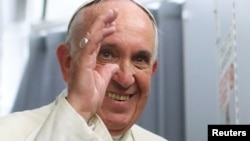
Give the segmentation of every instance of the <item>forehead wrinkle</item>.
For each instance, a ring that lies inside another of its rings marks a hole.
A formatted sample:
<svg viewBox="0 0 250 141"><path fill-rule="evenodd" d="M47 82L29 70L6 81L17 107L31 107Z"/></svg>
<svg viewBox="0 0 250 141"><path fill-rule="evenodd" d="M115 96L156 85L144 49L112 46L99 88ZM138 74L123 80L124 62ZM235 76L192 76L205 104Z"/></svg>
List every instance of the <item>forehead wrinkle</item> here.
<svg viewBox="0 0 250 141"><path fill-rule="evenodd" d="M124 36L119 38L120 40L124 40L124 37L125 39L129 38L133 38L134 35L132 34L135 33L135 34L138 33L138 31L136 31L133 24L116 24L117 27L123 27L121 28L117 28L117 32L119 32L121 30L125 30L129 31L130 34L127 36L126 37ZM149 39L154 38L155 34L155 32L152 32L152 34L150 34L149 38L148 36L146 40L151 40ZM144 26L142 26L142 29L146 27ZM144 32L145 31L140 31L140 32ZM144 35L143 38L146 38ZM154 44L153 45L154 47Z"/></svg>

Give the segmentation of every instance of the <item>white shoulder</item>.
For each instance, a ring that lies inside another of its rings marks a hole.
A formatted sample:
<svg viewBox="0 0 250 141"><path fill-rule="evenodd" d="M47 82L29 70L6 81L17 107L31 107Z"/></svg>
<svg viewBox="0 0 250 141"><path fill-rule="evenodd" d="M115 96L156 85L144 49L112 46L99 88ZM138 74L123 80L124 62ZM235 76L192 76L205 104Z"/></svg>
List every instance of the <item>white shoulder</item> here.
<svg viewBox="0 0 250 141"><path fill-rule="evenodd" d="M25 111L12 113L8 115L1 117L0 118L0 141L7 140L11 141L24 140L28 135L31 132L42 124L46 118L49 113L51 106L52 105L48 105L41 108L36 109L32 110L27 110Z"/></svg>
<svg viewBox="0 0 250 141"><path fill-rule="evenodd" d="M158 135L143 128L137 125L133 125L131 129L132 131L133 137L134 135L135 140L152 141L166 141L168 140Z"/></svg>

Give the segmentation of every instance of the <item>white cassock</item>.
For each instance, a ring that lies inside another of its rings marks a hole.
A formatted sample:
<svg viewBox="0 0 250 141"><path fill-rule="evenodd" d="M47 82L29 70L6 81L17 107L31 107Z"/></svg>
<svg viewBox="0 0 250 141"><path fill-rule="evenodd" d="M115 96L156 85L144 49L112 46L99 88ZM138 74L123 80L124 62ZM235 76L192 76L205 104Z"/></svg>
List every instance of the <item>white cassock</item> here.
<svg viewBox="0 0 250 141"><path fill-rule="evenodd" d="M54 102L50 104L37 109L20 112L13 113L7 116L0 118L0 141L113 141L113 140L107 129L101 119L96 115L87 122L76 112L66 100L65 98L67 95L67 91L65 88L57 98ZM142 128L137 125L133 125L122 137L119 141L167 141L167 140L153 133Z"/></svg>

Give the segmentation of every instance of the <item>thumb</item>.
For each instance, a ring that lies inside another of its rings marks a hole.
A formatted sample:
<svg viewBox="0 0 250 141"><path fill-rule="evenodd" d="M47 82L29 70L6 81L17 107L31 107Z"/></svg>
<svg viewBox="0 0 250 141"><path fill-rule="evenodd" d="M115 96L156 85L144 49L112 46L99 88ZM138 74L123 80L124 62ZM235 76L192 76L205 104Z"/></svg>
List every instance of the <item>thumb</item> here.
<svg viewBox="0 0 250 141"><path fill-rule="evenodd" d="M112 76L118 71L119 67L117 64L105 64L99 71L100 75L102 75L106 85L108 85L109 82Z"/></svg>

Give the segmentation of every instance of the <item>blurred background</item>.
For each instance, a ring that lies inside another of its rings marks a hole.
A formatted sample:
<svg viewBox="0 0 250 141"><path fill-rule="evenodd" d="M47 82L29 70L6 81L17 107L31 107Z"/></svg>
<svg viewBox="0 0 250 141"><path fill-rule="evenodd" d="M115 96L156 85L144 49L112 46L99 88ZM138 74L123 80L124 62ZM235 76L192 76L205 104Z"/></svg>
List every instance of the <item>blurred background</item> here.
<svg viewBox="0 0 250 141"><path fill-rule="evenodd" d="M250 43L247 38L250 37L250 25L249 10L250 1L246 0L137 0L146 7L150 9L156 18L158 24L159 42L159 69L153 79L152 87L149 102L141 118L139 119L138 124L151 131L165 137L171 141L203 141L207 140L207 125L212 124L250 124L250 106L249 102L250 98L250 67L249 63L250 57ZM65 40L67 25L71 16L74 12L85 0L0 0L0 116L4 116L10 113L18 111L33 109L52 102L65 86L63 82L55 54L56 46Z"/></svg>

